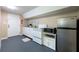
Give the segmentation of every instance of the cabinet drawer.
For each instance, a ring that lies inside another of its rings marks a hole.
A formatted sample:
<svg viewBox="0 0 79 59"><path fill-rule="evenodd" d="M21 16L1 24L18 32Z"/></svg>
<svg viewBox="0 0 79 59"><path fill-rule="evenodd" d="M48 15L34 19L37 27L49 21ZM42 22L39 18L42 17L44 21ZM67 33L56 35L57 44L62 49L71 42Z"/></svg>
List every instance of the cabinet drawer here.
<svg viewBox="0 0 79 59"><path fill-rule="evenodd" d="M37 31L33 31L33 36L37 37L42 38L42 32Z"/></svg>

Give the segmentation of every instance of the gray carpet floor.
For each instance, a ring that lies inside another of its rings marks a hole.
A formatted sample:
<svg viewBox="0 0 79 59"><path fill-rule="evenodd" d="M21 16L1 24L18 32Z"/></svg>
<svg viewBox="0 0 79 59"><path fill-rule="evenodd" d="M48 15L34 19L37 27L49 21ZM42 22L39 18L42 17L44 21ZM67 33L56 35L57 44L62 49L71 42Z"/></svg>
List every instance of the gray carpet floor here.
<svg viewBox="0 0 79 59"><path fill-rule="evenodd" d="M22 39L26 37L24 36L13 36L15 37L11 37L7 39L3 40L2 41L1 46L2 44L1 48L1 52L55 52L53 50L45 46L37 44L36 42L32 41L27 42L23 42Z"/></svg>

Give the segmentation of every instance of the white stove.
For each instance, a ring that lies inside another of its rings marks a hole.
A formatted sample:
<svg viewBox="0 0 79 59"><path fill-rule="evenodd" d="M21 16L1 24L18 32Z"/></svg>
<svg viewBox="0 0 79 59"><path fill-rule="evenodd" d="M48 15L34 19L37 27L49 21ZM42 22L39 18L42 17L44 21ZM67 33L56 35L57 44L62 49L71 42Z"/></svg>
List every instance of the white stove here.
<svg viewBox="0 0 79 59"><path fill-rule="evenodd" d="M43 45L44 45L54 50L56 50L56 31L55 33L56 30L49 28L45 28L43 34Z"/></svg>
<svg viewBox="0 0 79 59"><path fill-rule="evenodd" d="M57 48L55 47L56 45L55 46L56 42L56 35L54 34L47 33L43 33L43 45L44 45L54 50Z"/></svg>

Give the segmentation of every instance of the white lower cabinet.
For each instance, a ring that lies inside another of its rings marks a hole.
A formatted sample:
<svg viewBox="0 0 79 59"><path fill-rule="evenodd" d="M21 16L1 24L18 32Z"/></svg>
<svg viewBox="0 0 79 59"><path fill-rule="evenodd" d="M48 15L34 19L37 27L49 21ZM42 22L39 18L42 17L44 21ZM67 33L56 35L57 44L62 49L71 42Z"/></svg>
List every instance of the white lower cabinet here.
<svg viewBox="0 0 79 59"><path fill-rule="evenodd" d="M33 28L24 27L23 30L23 34L31 38L32 38L32 36Z"/></svg>
<svg viewBox="0 0 79 59"><path fill-rule="evenodd" d="M33 41L35 41L37 43L42 44L42 38L41 40L42 36L42 30L37 28L32 28L24 27L23 32L23 34L33 39Z"/></svg>
<svg viewBox="0 0 79 59"><path fill-rule="evenodd" d="M42 39L41 38L33 37L33 41L39 44L42 44Z"/></svg>
<svg viewBox="0 0 79 59"><path fill-rule="evenodd" d="M44 37L43 40L43 45L44 45L54 50L55 50L55 39L53 38Z"/></svg>
<svg viewBox="0 0 79 59"><path fill-rule="evenodd" d="M48 47L54 50L55 50L55 39L51 39L53 40L49 40L48 43Z"/></svg>
<svg viewBox="0 0 79 59"><path fill-rule="evenodd" d="M43 39L43 44L48 47L48 39L46 38Z"/></svg>

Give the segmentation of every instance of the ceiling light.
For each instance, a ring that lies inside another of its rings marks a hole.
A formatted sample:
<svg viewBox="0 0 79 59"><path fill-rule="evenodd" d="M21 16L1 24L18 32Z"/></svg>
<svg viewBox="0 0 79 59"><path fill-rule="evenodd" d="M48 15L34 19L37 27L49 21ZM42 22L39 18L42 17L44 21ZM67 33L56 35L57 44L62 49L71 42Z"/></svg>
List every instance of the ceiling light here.
<svg viewBox="0 0 79 59"><path fill-rule="evenodd" d="M15 6L7 6L7 8L15 10L16 9L18 8Z"/></svg>

